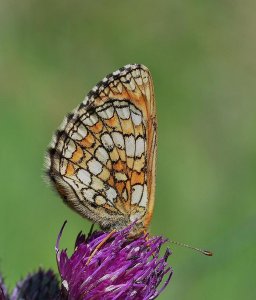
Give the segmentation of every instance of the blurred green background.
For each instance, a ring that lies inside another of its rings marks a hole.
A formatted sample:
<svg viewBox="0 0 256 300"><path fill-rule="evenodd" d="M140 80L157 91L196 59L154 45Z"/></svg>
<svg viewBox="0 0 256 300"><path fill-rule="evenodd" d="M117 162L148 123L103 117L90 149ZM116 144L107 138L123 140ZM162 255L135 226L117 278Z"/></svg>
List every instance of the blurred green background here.
<svg viewBox="0 0 256 300"><path fill-rule="evenodd" d="M153 75L158 112L159 129L156 204L151 229L151 234L161 234L172 239L211 249L216 254L210 259L186 249L171 246L173 253L169 260L175 272L170 285L159 299L240 299L255 299L256 291L255 278L256 230L256 136L256 76L255 1L224 0L206 1L152 0L136 1L40 1L34 0L14 1L0 1L0 54L1 168L0 235L0 269L10 289L21 276L41 266L56 269L54 246L58 232L64 220L68 220L61 245L72 250L75 237L80 230L88 231L90 224L65 206L59 198L43 181L43 157L53 132L60 124L65 114L73 109L93 86L107 74L128 63L142 63L149 67Z"/></svg>

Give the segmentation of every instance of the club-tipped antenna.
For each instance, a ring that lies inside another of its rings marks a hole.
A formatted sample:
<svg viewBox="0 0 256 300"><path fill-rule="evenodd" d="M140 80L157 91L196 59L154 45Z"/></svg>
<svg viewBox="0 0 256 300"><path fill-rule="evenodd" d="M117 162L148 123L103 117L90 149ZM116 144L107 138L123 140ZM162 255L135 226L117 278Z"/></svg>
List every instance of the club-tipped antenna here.
<svg viewBox="0 0 256 300"><path fill-rule="evenodd" d="M207 256L213 256L213 252L211 252L211 251L198 248L194 247L190 245L175 241L171 240L169 240L169 242L178 246L185 247L185 248L189 248L198 252Z"/></svg>

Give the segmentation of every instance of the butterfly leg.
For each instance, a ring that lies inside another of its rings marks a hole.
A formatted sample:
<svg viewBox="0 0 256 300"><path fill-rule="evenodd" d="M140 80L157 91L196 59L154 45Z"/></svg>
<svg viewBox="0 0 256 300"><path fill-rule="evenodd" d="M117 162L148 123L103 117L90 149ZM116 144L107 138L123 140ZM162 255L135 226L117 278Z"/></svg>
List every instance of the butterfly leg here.
<svg viewBox="0 0 256 300"><path fill-rule="evenodd" d="M104 246L104 242L105 244L107 240L111 238L111 237L116 231L115 229L113 230L98 244L91 254L87 261L86 265L88 265L93 257L96 253L102 246L103 244Z"/></svg>

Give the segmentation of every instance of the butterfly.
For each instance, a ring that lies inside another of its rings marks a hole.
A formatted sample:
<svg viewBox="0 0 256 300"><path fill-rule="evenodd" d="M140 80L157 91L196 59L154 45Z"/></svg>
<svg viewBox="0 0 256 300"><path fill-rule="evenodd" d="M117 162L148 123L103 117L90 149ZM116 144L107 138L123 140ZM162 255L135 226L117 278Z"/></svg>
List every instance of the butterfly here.
<svg viewBox="0 0 256 300"><path fill-rule="evenodd" d="M119 230L135 222L130 235L135 236L147 231L152 217L155 195L155 172L157 140L157 131L156 108L152 78L148 68L140 64L129 64L108 75L91 90L80 105L68 114L53 137L46 156L46 172L51 182L66 204L82 216L97 224L105 231Z"/></svg>

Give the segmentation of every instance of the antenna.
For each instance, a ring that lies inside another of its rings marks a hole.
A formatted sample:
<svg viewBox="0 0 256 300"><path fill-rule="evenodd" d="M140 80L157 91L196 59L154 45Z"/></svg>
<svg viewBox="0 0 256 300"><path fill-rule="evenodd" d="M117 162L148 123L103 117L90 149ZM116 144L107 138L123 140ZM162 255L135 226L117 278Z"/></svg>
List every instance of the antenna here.
<svg viewBox="0 0 256 300"><path fill-rule="evenodd" d="M192 249L198 252L207 256L213 256L213 252L206 250L201 249L199 248L193 247L193 246L178 242L177 241L169 240L169 242L178 246L179 246Z"/></svg>

